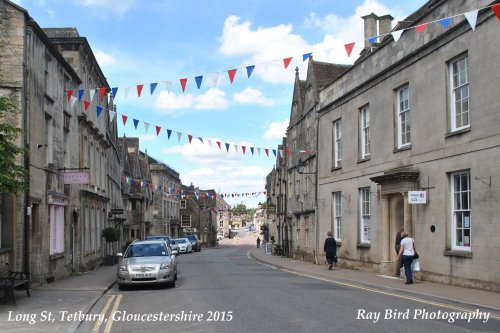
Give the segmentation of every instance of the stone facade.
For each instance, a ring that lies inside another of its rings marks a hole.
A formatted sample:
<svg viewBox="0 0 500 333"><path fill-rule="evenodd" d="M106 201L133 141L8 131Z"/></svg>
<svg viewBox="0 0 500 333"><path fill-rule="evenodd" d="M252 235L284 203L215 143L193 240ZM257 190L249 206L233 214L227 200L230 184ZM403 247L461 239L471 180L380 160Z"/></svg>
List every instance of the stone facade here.
<svg viewBox="0 0 500 333"><path fill-rule="evenodd" d="M497 220L496 197L499 190L500 137L497 122L499 108L498 91L500 75L495 64L500 52L495 46L500 40L498 20L490 8L480 10L475 31L463 16L457 16L446 30L434 23L421 33L412 28L405 31L396 43L390 35L374 48L365 49L353 67L320 92L318 163L319 234L323 235L329 230L333 230L339 246L338 256L343 264L370 269L387 274L394 274L394 241L397 230L403 226L414 237L424 270L417 276L421 279L500 291L500 264L497 259L500 255L500 248L494 240L500 236L495 224ZM428 3L396 26L397 30L488 6L490 1L447 1L435 0ZM409 204L409 191L425 193L427 200L425 204ZM335 140L336 124L341 127L341 144ZM335 153L341 147L341 164ZM461 103L454 103L460 91Z"/></svg>

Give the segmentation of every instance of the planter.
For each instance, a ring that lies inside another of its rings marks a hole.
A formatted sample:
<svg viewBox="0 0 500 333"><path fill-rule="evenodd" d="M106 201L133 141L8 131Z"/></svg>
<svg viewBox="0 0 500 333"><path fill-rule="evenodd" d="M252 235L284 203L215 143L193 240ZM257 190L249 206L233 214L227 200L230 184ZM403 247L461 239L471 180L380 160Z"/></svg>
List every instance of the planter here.
<svg viewBox="0 0 500 333"><path fill-rule="evenodd" d="M118 263L118 258L117 256L113 256L109 255L104 257L104 265L107 266L113 266L113 265Z"/></svg>

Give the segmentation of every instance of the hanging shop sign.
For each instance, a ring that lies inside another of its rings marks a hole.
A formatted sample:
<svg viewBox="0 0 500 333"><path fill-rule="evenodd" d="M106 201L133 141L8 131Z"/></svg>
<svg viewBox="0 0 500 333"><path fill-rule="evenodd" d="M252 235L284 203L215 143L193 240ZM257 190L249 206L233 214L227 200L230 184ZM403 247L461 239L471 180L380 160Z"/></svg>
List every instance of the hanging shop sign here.
<svg viewBox="0 0 500 333"><path fill-rule="evenodd" d="M426 196L426 191L408 191L408 203L411 204L425 204L427 203Z"/></svg>

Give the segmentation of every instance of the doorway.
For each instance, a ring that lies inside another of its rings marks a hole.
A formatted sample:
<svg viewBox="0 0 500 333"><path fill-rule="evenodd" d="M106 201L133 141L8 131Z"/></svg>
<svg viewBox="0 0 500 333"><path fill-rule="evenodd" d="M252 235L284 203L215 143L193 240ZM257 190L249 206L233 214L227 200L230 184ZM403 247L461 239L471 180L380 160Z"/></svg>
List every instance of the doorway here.
<svg viewBox="0 0 500 333"><path fill-rule="evenodd" d="M404 199L403 195L399 194L395 194L390 197L390 238L391 242L390 251L391 255L390 256L391 261L396 261L397 257L395 246L396 233L401 230L404 226Z"/></svg>

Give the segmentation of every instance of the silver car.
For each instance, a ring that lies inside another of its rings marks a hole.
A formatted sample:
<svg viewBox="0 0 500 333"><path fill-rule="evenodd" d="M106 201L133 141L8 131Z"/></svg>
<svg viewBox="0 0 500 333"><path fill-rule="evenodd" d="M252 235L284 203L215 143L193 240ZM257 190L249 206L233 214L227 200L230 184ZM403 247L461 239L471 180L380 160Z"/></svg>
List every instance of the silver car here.
<svg viewBox="0 0 500 333"><path fill-rule="evenodd" d="M186 238L178 238L174 240L176 241L176 242L179 247L179 253L192 253L192 245L190 241Z"/></svg>
<svg viewBox="0 0 500 333"><path fill-rule="evenodd" d="M165 284L175 288L177 276L177 265L176 256L170 249L163 240L145 240L143 241L136 241L129 245L124 254L122 262L118 265L117 274L117 281L118 285L121 290L130 286L149 284ZM120 252L117 256L122 256Z"/></svg>

